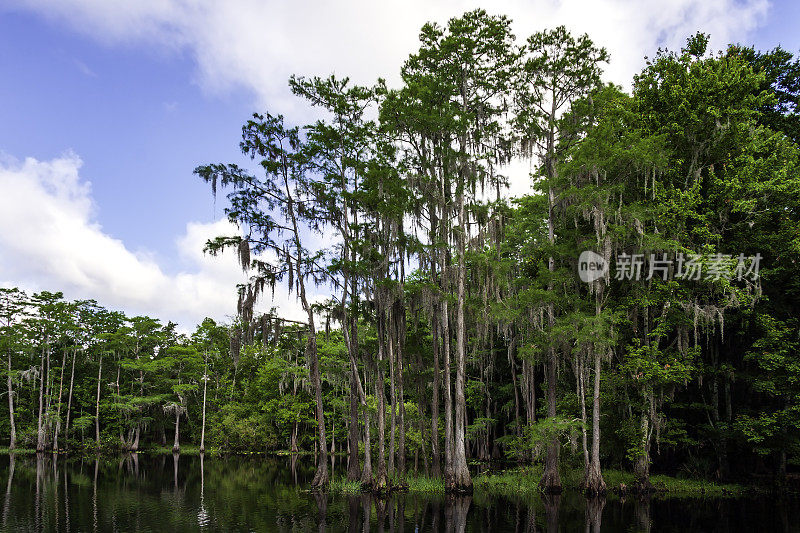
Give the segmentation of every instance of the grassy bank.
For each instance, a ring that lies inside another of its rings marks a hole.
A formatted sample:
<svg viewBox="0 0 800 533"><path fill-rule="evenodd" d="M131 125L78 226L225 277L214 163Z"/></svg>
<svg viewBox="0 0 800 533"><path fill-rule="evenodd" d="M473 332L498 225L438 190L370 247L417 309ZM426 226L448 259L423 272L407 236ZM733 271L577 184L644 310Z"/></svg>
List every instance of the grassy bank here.
<svg viewBox="0 0 800 533"><path fill-rule="evenodd" d="M516 468L498 472L478 474L473 479L475 494L492 495L511 497L529 497L540 494L538 483L542 474L542 467L538 465L529 467ZM744 495L752 491L752 487L735 484L722 484L704 480L684 479L663 475L652 475L651 482L657 490L656 495L663 497L681 497L704 498L735 497ZM426 477L409 476L405 481L408 493L429 494L444 494L444 483L440 480ZM631 487L634 482L633 474L625 471L611 469L603 471L603 475L607 485L609 498L614 498L621 487ZM359 482L348 482L343 478L337 478L330 484L330 492L336 494L356 494L362 491ZM562 469L562 485L566 491L578 491L583 474L581 470Z"/></svg>
<svg viewBox="0 0 800 533"><path fill-rule="evenodd" d="M416 494L444 494L445 490L444 483L439 479L431 478L424 476L409 475L405 480L394 479L390 480L391 485L396 486L402 484L407 487L403 491ZM348 481L343 477L338 477L331 481L329 488L329 492L335 494L358 494L362 492L361 483Z"/></svg>
<svg viewBox="0 0 800 533"><path fill-rule="evenodd" d="M537 466L514 469L490 474L480 474L473 479L475 490L492 494L509 496L539 494L538 483L542 474L542 466ZM706 480L677 478L665 475L653 475L650 479L658 494L673 497L733 497L743 495L751 491L752 487L736 484L722 484ZM610 494L615 494L623 487L631 487L634 483L634 473L613 469L603 470L603 476ZM583 475L582 469L562 469L561 473L564 490L579 490Z"/></svg>
<svg viewBox="0 0 800 533"><path fill-rule="evenodd" d="M474 493L480 495L514 497L531 497L540 495L538 484L542 474L542 465L535 465L479 474L473 477ZM769 489L750 485L717 483L709 480L679 478L665 475L653 475L650 480L660 497L706 498L736 497ZM392 486L402 485L405 492L416 494L445 494L443 480L412 474L403 480L391 479ZM634 477L631 472L607 468L602 473L608 489L608 498L614 498L621 493L620 487L633 487ZM337 477L330 482L329 491L333 494L358 494L362 492L360 482L349 482L343 477ZM580 469L561 468L562 485L565 491L579 491L583 473ZM121 453L118 449L104 448L99 449L86 447L57 452L77 456L115 456ZM268 452L227 452L216 449L206 449L205 455L282 455ZM145 447L137 453L156 455L163 454L172 455L172 447ZM199 455L199 446L183 445L180 451L181 455ZM19 455L36 455L36 449L18 448L12 452ZM6 447L0 449L0 454L8 454L12 451Z"/></svg>
<svg viewBox="0 0 800 533"><path fill-rule="evenodd" d="M74 447L67 449L62 449L55 452L52 450L46 450L42 453L56 453L65 455L82 456L93 456L99 454L105 456L129 453L116 447L103 447L97 448L93 446L89 447ZM136 453L157 455L164 454L172 454L172 446L143 447ZM0 447L0 454L5 455L12 453L19 455L32 455L38 453L34 448L18 448L11 450L7 447ZM180 454L185 455L199 455L199 446L185 445L180 447ZM208 456L220 453L218 450L206 448L205 455Z"/></svg>

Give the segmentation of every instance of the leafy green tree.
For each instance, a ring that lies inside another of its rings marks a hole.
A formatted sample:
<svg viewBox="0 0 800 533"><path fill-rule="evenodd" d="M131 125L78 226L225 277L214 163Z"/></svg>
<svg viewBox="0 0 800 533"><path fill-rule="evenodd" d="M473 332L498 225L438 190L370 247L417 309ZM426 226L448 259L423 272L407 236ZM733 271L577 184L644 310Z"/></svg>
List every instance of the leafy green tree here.
<svg viewBox="0 0 800 533"><path fill-rule="evenodd" d="M314 384L320 455L317 472L312 483L313 487L325 487L329 481L322 388L316 344L315 317L307 291L307 282L322 282L328 278L321 251L305 247L305 231L317 231L322 223L312 194L313 180L307 173L300 150L301 142L298 129L285 127L282 118L269 115L255 115L243 129L242 152L254 159L258 158L264 173L263 177L252 176L236 165L211 165L198 167L195 172L215 189L218 182L223 186L229 186L234 190L228 196L232 206L225 209L231 222L242 226L247 236L218 237L208 243L207 250L214 254L232 246L237 249L243 268L253 270L251 282L241 289L239 310L248 322L252 315L252 306L265 288L287 278L289 290L296 292L308 320L306 357L310 363L312 380ZM266 254L274 254L275 262L266 259ZM275 209L281 218L277 220L271 215Z"/></svg>
<svg viewBox="0 0 800 533"><path fill-rule="evenodd" d="M562 26L555 29L539 32L529 37L522 56L523 66L515 84L516 128L524 151L539 158L541 166L538 187L547 194L548 241L552 250L548 260L547 293L552 294L556 284L564 281L557 278L555 218L558 198L558 162L577 137L573 134L563 138L559 137L559 117L572 103L586 96L600 84L600 64L609 60L605 49L597 47L586 34L575 38ZM559 442L555 437L548 448L541 486L547 492L561 492L559 468ZM558 364L558 347L551 343L547 348L547 415L552 418L556 416L556 368ZM599 463L593 460L587 473L587 486L594 490L601 490L604 486L599 470ZM546 301L547 327L551 331L556 328L556 301Z"/></svg>

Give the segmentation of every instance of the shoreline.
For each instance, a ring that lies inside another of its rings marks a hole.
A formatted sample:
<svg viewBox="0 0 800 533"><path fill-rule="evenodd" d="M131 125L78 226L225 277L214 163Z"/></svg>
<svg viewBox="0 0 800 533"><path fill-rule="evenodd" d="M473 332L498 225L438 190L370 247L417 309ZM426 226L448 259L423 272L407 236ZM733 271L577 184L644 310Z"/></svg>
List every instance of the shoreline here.
<svg viewBox="0 0 800 533"><path fill-rule="evenodd" d="M794 496L800 493L795 487L781 487L767 484L734 482L722 483L711 480L692 478L682 478L665 474L652 474L650 480L655 490L647 495L640 495L630 489L634 483L634 473L623 470L606 468L602 473L607 486L606 499L632 497L681 498L734 498L765 495L784 496ZM499 496L512 498L537 496L543 494L538 485L542 472L542 465L528 465L475 474L473 478L473 495ZM404 478L390 477L390 483L394 488L391 492L407 494L446 495L444 480L410 472ZM77 457L111 457L129 454L156 455L173 455L172 447L149 447L134 451L86 448L54 451L46 450L42 454ZM272 457L313 456L311 452L292 453L287 451L231 451L216 449L207 449L202 453L206 456L268 456ZM334 495L364 494L360 482L349 482L342 476L332 479L325 492ZM581 493L580 484L583 474L583 470L563 467L561 471L563 493ZM35 455L40 452L30 448L0 448L0 455ZM200 456L199 446L181 446L179 455Z"/></svg>

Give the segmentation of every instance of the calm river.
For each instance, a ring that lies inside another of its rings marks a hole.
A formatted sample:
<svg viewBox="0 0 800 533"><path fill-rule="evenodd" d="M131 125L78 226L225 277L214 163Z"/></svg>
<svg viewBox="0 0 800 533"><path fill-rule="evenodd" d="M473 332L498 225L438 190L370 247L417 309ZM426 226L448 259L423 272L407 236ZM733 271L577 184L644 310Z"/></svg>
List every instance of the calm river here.
<svg viewBox="0 0 800 533"><path fill-rule="evenodd" d="M2 508L1 531L265 531L325 531L380 532L455 531L479 532L590 531L628 532L634 531L777 532L800 531L800 506L796 500L780 503L766 499L690 500L652 498L649 502L611 498L600 509L589 507L580 495L569 493L548 502L538 497L517 500L477 494L472 497L450 498L434 496L398 495L385 502L365 496L324 496L304 491L313 472L307 464L287 458L244 457L150 456L127 456L115 460L26 455L0 456L0 496Z"/></svg>

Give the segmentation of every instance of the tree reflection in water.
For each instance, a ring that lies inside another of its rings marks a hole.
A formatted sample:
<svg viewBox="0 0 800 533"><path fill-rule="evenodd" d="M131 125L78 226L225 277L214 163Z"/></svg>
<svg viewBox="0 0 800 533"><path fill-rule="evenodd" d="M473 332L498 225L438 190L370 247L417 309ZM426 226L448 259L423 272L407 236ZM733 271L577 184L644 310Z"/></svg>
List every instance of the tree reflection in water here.
<svg viewBox="0 0 800 533"><path fill-rule="evenodd" d="M623 501L610 494L607 499L587 500L577 493L567 492L559 496L537 496L495 497L477 492L472 496L394 494L387 499L367 494L341 495L313 493L306 489L315 469L311 458L254 456L238 457L133 454L124 456L83 458L49 454L17 455L0 455L0 486L5 486L1 529L21 531L275 531L279 532L300 531L370 533L511 531L518 533L569 531L649 531L657 528L679 531L790 531L800 520L797 500L740 498L735 500L684 500L659 498Z"/></svg>

